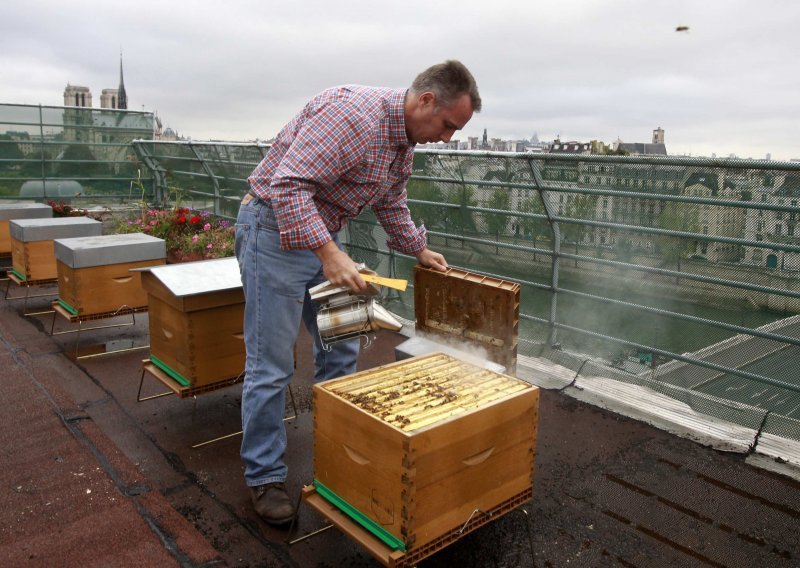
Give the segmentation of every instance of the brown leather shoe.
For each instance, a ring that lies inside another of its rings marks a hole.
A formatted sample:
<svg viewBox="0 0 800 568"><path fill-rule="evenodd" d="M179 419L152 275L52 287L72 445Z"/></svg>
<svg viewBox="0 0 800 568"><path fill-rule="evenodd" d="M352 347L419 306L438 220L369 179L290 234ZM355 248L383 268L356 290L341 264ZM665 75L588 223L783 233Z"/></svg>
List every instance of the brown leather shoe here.
<svg viewBox="0 0 800 568"><path fill-rule="evenodd" d="M268 523L274 525L284 525L290 522L293 518L295 513L294 508L286 491L284 483L280 482L275 482L249 488L253 505L256 511L263 520Z"/></svg>

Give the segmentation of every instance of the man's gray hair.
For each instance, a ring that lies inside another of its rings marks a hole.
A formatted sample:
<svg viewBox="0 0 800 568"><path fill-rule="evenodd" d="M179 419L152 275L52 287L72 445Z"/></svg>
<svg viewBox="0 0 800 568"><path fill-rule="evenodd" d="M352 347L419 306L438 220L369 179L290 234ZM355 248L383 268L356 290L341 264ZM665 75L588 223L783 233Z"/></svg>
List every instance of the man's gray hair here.
<svg viewBox="0 0 800 568"><path fill-rule="evenodd" d="M418 94L428 91L432 92L436 95L437 103L442 106L449 106L464 94L468 94L470 98L473 112L481 112L481 100L475 80L469 70L460 62L456 60L449 60L445 62L434 65L419 74L412 83L411 90Z"/></svg>

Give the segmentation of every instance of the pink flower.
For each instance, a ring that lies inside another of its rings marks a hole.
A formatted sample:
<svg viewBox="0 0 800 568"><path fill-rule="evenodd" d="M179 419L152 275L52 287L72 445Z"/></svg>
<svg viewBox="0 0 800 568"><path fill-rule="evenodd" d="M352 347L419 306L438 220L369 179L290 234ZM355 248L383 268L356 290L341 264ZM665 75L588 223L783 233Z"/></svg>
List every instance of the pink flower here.
<svg viewBox="0 0 800 568"><path fill-rule="evenodd" d="M204 232L205 231L209 231L211 229L211 225L210 223L206 223L203 227Z"/></svg>
<svg viewBox="0 0 800 568"><path fill-rule="evenodd" d="M206 247L207 249L211 249L213 248L213 244L211 243L209 243Z"/></svg>
<svg viewBox="0 0 800 568"><path fill-rule="evenodd" d="M197 243L199 239L199 236L195 234L196 235L193 235L191 239L193 243Z"/></svg>

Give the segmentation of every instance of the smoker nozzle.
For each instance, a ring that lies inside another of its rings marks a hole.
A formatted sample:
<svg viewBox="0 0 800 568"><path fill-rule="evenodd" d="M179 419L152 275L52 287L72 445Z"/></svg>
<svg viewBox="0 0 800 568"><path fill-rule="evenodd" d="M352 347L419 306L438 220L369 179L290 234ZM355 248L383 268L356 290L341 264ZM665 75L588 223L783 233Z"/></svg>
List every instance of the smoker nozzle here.
<svg viewBox="0 0 800 568"><path fill-rule="evenodd" d="M381 305L376 302L372 302L371 326L373 330L381 329L393 331L398 331L402 328L402 324L387 310Z"/></svg>

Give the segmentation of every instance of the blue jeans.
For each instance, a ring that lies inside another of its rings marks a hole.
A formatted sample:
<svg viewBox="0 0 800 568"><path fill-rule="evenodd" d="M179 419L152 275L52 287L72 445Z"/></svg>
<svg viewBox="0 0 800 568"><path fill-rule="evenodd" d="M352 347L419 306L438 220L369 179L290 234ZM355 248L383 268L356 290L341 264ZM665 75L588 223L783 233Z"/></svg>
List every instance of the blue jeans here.
<svg viewBox="0 0 800 568"><path fill-rule="evenodd" d="M285 412L285 389L292 379L294 368L294 347L302 318L314 341L315 381L326 380L355 372L359 346L359 340L336 343L329 352L322 349L316 324L317 305L309 298L308 289L325 280L319 260L311 250L281 250L277 225L271 206L258 198L240 206L235 231L235 253L239 263L245 299L244 336L246 351L245 375L242 398L243 437L240 454L245 466L245 481L248 486L284 481L287 475L287 467L283 460L286 447L286 434L283 420ZM341 247L337 234L332 236L337 245Z"/></svg>

